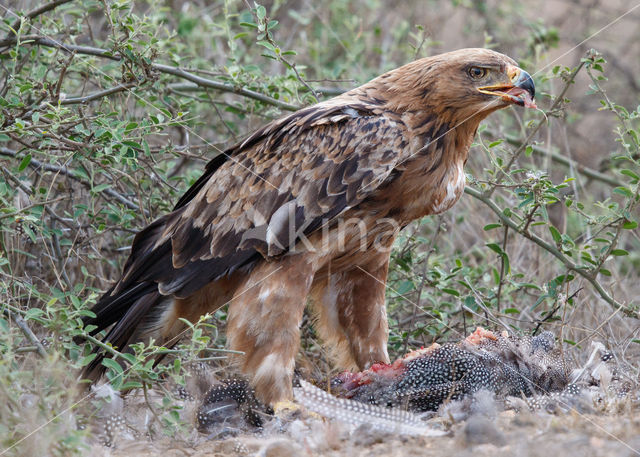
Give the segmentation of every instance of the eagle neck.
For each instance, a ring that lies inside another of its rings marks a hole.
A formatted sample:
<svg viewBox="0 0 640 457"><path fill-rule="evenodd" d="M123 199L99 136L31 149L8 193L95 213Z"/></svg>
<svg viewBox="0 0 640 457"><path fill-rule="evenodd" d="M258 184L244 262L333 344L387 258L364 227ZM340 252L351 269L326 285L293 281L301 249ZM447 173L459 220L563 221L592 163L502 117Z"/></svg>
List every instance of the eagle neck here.
<svg viewBox="0 0 640 457"><path fill-rule="evenodd" d="M403 122L408 126L411 138L410 146L406 152L404 160L397 169L399 173L391 186L390 195L396 195L403 204L390 212L389 216L394 217L402 225L421 217L432 214L437 214L447 210L459 199L464 190L465 178L463 167L467 160L469 150L480 120L471 119L458 125L447 122L440 117L420 112L406 112L402 117Z"/></svg>

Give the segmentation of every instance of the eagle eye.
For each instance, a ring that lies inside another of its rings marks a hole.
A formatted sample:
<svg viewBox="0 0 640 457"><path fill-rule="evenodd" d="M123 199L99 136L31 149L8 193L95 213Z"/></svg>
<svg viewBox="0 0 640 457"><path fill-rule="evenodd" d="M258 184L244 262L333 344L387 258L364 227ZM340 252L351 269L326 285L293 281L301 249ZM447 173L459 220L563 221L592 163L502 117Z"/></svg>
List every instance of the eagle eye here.
<svg viewBox="0 0 640 457"><path fill-rule="evenodd" d="M474 79L480 79L486 76L487 72L487 69L481 67L473 66L468 69L468 74Z"/></svg>

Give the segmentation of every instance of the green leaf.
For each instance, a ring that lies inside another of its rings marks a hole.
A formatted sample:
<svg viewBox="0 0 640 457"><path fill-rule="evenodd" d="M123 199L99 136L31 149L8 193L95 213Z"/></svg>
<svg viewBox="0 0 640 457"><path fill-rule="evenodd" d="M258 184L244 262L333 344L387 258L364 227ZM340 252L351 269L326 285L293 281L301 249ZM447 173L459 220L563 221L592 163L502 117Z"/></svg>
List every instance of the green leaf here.
<svg viewBox="0 0 640 457"><path fill-rule="evenodd" d="M610 277L612 276L611 272L607 269L603 268L600 268L599 273L600 273L605 276Z"/></svg>
<svg viewBox="0 0 640 457"><path fill-rule="evenodd" d="M27 154L22 160L18 167L18 171L22 171L28 166L31 161L32 157L31 154Z"/></svg>
<svg viewBox="0 0 640 457"><path fill-rule="evenodd" d="M622 249L615 249L611 251L611 255L616 256L625 256L629 254L626 250Z"/></svg>
<svg viewBox="0 0 640 457"><path fill-rule="evenodd" d="M142 143L143 149L146 156L150 156L151 154L150 149L148 143L144 138L142 141Z"/></svg>
<svg viewBox="0 0 640 457"><path fill-rule="evenodd" d="M134 364L136 363L136 358L134 354L128 353L122 353L121 356L128 362L133 365Z"/></svg>
<svg viewBox="0 0 640 457"><path fill-rule="evenodd" d="M502 227L502 224L498 223L491 223L493 224L488 224L484 226L483 230L486 231L492 230L493 229Z"/></svg>
<svg viewBox="0 0 640 457"><path fill-rule="evenodd" d="M409 292L415 288L414 282L406 280L400 283L396 290L395 290L398 295L403 295Z"/></svg>
<svg viewBox="0 0 640 457"><path fill-rule="evenodd" d="M276 20L271 20L267 25L267 30L271 30L275 28L278 24L278 21Z"/></svg>
<svg viewBox="0 0 640 457"><path fill-rule="evenodd" d="M500 284L500 274L497 268L493 267L492 266L492 271L493 279L495 284L498 285Z"/></svg>
<svg viewBox="0 0 640 457"><path fill-rule="evenodd" d="M104 183L96 186L92 189L94 193L99 193L111 187L111 184L107 183Z"/></svg>
<svg viewBox="0 0 640 457"><path fill-rule="evenodd" d="M496 253L501 255L504 254L503 250L502 249L498 244L494 243L487 243L486 246Z"/></svg>
<svg viewBox="0 0 640 457"><path fill-rule="evenodd" d="M549 223L548 228L556 244L560 244L562 241L562 237L561 233L552 225L550 224Z"/></svg>
<svg viewBox="0 0 640 457"><path fill-rule="evenodd" d="M125 132L128 132L138 127L138 123L136 122L129 122L125 128Z"/></svg>
<svg viewBox="0 0 640 457"><path fill-rule="evenodd" d="M629 189L625 187L617 187L612 191L615 193L621 195L625 197L630 198L634 196L633 192Z"/></svg>
<svg viewBox="0 0 640 457"><path fill-rule="evenodd" d="M142 149L142 146L138 143L133 141L127 140L122 141L122 145L123 144L136 149Z"/></svg>
<svg viewBox="0 0 640 457"><path fill-rule="evenodd" d="M519 314L520 312L521 311L515 308L508 308L504 310L505 315L506 314Z"/></svg>
<svg viewBox="0 0 640 457"><path fill-rule="evenodd" d="M104 358L102 361L102 365L113 372L114 374L119 375L123 373L123 369L121 365L117 362L114 360L110 358Z"/></svg>
<svg viewBox="0 0 640 457"><path fill-rule="evenodd" d="M622 169L621 171L620 169L620 173L629 177L635 180L640 180L640 176L631 170L627 169Z"/></svg>
<svg viewBox="0 0 640 457"><path fill-rule="evenodd" d="M273 52L275 52L275 48L272 44L267 41L262 40L255 43L266 48Z"/></svg>
<svg viewBox="0 0 640 457"><path fill-rule="evenodd" d="M457 290L448 288L443 288L442 291L448 294L458 297L460 296L460 294Z"/></svg>
<svg viewBox="0 0 640 457"><path fill-rule="evenodd" d="M477 308L476 303L475 297L471 295L469 295L464 298L464 306L468 308L473 309Z"/></svg>
<svg viewBox="0 0 640 457"><path fill-rule="evenodd" d="M30 308L25 314L24 319L27 320L36 319L44 314L43 310L39 308Z"/></svg>
<svg viewBox="0 0 640 457"><path fill-rule="evenodd" d="M635 221L627 221L623 224L623 228L628 230L632 230L638 227L638 223Z"/></svg>
<svg viewBox="0 0 640 457"><path fill-rule="evenodd" d="M86 366L90 363L96 358L98 354L96 353L91 353L83 358L80 362L80 366L82 367Z"/></svg>

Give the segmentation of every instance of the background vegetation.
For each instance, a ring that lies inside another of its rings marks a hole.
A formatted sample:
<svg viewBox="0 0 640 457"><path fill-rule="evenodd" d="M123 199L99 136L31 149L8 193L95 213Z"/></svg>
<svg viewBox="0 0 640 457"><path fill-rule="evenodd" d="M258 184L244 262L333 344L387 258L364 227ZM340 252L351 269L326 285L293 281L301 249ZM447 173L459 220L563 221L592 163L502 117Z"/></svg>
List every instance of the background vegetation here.
<svg viewBox="0 0 640 457"><path fill-rule="evenodd" d="M493 116L482 127L467 167L467 195L447 214L418 221L403 231L394 252L388 292L392 356L434 341L458 340L478 325L518 332L554 331L562 340L569 360L580 360L592 340L603 340L622 364L637 374L640 247L638 221L640 56L637 22L640 17L626 2L544 1L422 1L333 0L322 3L300 0L265 2L264 6L237 1L59 1L16 1L0 6L0 230L0 451L13 445L7 455L69 455L86 448L89 421L105 400L77 401L76 373L92 359L89 346L76 345L74 337L84 332L79 319L119 273L135 231L169 210L210 159L256 128L285 113L332 96L413 59L460 47L489 46L512 56L535 77L540 111L511 109ZM141 346L127 359L127 370L112 362L107 369L116 389L139 387L154 418L142 433L188 439L192 424L186 422L164 378L184 386L191 368L205 362L224 367L224 309L194 325L163 366L153 371L145 358L163 348ZM305 376L326 376L332 368L310 325L306 325L298 367Z"/></svg>

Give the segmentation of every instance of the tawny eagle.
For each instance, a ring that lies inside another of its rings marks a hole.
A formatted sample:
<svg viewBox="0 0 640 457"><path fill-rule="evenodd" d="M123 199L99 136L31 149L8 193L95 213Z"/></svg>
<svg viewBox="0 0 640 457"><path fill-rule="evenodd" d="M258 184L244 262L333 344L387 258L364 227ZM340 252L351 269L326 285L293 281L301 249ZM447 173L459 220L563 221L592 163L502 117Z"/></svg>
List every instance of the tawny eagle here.
<svg viewBox="0 0 640 457"><path fill-rule="evenodd" d="M202 176L182 196L172 212L161 217L137 233L120 279L102 296L86 323L97 326L92 333L110 328L104 339L123 351L129 344L153 338L161 344L172 345L185 327L179 317L194 322L202 315L229 303L227 338L230 348L244 353L240 360L242 370L249 376L259 398L269 403L290 397L294 360L299 347L299 329L307 302L317 317L317 330L325 343L336 351L341 367L364 369L374 362L388 362L385 290L391 247L399 230L415 219L447 210L461 197L465 183L463 167L479 123L493 111L512 105L533 106L534 86L532 78L509 57L488 49L464 49L414 61L384 74L344 94L273 121L209 162ZM84 373L94 378L100 370L99 357Z"/></svg>

